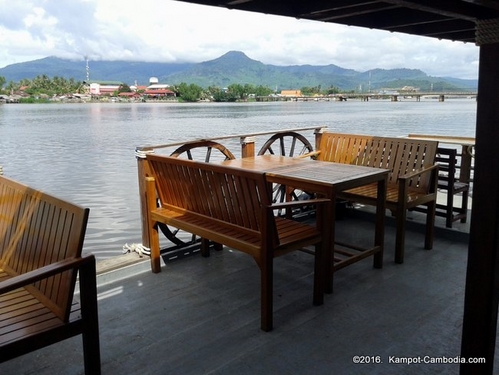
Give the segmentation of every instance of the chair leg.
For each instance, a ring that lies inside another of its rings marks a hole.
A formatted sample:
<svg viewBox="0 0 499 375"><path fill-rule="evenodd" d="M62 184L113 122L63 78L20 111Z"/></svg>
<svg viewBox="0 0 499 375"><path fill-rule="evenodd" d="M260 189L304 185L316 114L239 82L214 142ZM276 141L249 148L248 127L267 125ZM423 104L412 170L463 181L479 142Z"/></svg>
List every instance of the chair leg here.
<svg viewBox="0 0 499 375"><path fill-rule="evenodd" d="M150 247L151 253L150 254L151 269L153 273L157 273L161 272L161 259L159 241L158 226L154 224L154 227L150 229L149 233L150 239Z"/></svg>
<svg viewBox="0 0 499 375"><path fill-rule="evenodd" d="M430 251L433 247L434 230L435 218L436 205L436 201L432 201L427 204L428 209L427 210L426 225L425 244L424 248Z"/></svg>
<svg viewBox="0 0 499 375"><path fill-rule="evenodd" d="M467 221L468 202L469 191L467 190L462 192L462 212L464 215L460 222L462 223L466 223Z"/></svg>
<svg viewBox="0 0 499 375"><path fill-rule="evenodd" d="M151 251L150 255L151 269L153 273L157 273L161 272L160 251L158 228L157 223L153 223L149 217L147 221L148 226L149 238L149 244ZM150 212L156 208L156 193L154 179L148 178L146 181L146 187L147 203L148 211Z"/></svg>
<svg viewBox="0 0 499 375"><path fill-rule="evenodd" d="M397 263L402 264L404 260L405 242L405 235L406 213L406 209L399 209L396 213L396 238L395 261Z"/></svg>
<svg viewBox="0 0 499 375"><path fill-rule="evenodd" d="M322 242L315 246L314 274L314 281L313 304L316 305L322 305L324 300L325 275L326 273L325 266L329 266L326 261L326 253Z"/></svg>
<svg viewBox="0 0 499 375"><path fill-rule="evenodd" d="M210 241L204 238L202 238L201 241L201 253L202 257L209 257L210 255Z"/></svg>
<svg viewBox="0 0 499 375"><path fill-rule="evenodd" d="M85 371L85 375L101 375L101 369L100 348L99 331L97 296L96 278L95 257L80 268L80 279L81 311L83 323L82 339Z"/></svg>
<svg viewBox="0 0 499 375"><path fill-rule="evenodd" d="M98 323L96 318L95 321L88 322L87 327L87 331L82 333L83 350L84 358L85 375L101 375L100 347L99 340Z"/></svg>
<svg viewBox="0 0 499 375"><path fill-rule="evenodd" d="M454 209L454 190L451 186L447 191L447 195L446 218L446 227L448 228L452 228L453 223ZM429 214L429 209L427 211Z"/></svg>

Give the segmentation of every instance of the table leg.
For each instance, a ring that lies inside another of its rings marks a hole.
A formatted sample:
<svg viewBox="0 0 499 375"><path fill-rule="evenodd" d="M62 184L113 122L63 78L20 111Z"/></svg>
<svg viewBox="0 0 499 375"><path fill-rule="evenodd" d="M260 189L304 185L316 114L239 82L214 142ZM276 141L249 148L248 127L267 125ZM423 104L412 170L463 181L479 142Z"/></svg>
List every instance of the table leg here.
<svg viewBox="0 0 499 375"><path fill-rule="evenodd" d="M331 209L326 212L325 218L326 222L325 224L329 226L329 234L328 238L327 243L328 248L326 249L327 253L326 260L326 271L325 279L326 283L325 288L325 293L330 294L333 292L334 265L334 255L335 237L336 201L336 194L333 192L332 196L330 197L331 201Z"/></svg>
<svg viewBox="0 0 499 375"><path fill-rule="evenodd" d="M380 250L374 256L374 268L382 268L383 262L384 240L385 229L386 205L386 189L387 179L386 177L378 181L377 190L376 218L375 229L375 233L374 246L377 247L379 246Z"/></svg>

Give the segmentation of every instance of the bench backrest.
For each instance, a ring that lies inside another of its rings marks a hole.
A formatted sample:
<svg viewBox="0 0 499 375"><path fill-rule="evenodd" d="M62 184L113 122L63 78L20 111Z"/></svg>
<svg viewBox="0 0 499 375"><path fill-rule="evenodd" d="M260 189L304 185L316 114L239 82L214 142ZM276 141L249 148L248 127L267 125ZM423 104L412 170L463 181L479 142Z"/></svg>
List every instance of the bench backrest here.
<svg viewBox="0 0 499 375"><path fill-rule="evenodd" d="M387 183L396 183L399 176L420 169L434 165L438 142L394 137L384 137L326 132L321 135L318 160L388 169L392 170ZM410 186L426 190L430 183L430 173L410 181Z"/></svg>
<svg viewBox="0 0 499 375"><path fill-rule="evenodd" d="M0 269L12 276L23 274L62 260L81 256L89 210L70 203L36 190L0 175ZM36 283L29 287L30 291L61 319L67 321L70 312L77 275L75 270L71 270Z"/></svg>
<svg viewBox="0 0 499 375"><path fill-rule="evenodd" d="M156 188L162 207L178 210L186 210L203 216L205 220L216 220L225 224L228 228L232 227L240 233L243 232L249 236L261 239L262 232L266 232L266 228L261 227L263 208L271 205L271 194L264 173L220 165L220 164L201 162L152 154L147 156L152 176L156 182ZM270 233L276 233L276 230L271 230ZM277 243L277 238L271 239Z"/></svg>

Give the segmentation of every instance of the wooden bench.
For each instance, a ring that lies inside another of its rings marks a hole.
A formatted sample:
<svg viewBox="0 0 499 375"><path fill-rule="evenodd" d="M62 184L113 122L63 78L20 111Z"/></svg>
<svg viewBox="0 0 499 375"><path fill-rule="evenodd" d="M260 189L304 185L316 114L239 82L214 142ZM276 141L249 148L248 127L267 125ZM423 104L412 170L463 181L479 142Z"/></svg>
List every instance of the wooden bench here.
<svg viewBox="0 0 499 375"><path fill-rule="evenodd" d="M0 363L82 333L85 373L89 375L100 374L100 360L96 284L95 259L93 255L81 256L89 210L48 195L0 175ZM72 300L79 270L80 303Z"/></svg>
<svg viewBox="0 0 499 375"><path fill-rule="evenodd" d="M391 210L396 219L396 240L395 261L402 264L404 259L405 229L407 210L422 205L427 206L425 244L425 249L431 249L433 245L435 208L436 202L438 165L434 165L438 142L403 138L382 137L325 132L321 135L317 155L318 160L380 168L391 169L387 185L386 208ZM376 184L362 187L347 190L339 193L338 198L363 204L376 205L377 189Z"/></svg>
<svg viewBox="0 0 499 375"><path fill-rule="evenodd" d="M261 271L261 328L265 331L270 331L273 326L272 316L273 292L273 258L310 245L315 245L315 255L313 304L322 305L325 280L325 257L329 239L328 226L321 213L330 208L331 200L317 199L312 201L288 202L272 204L271 186L267 183L265 174L258 172L211 163L200 162L151 154L147 156L151 176L146 177L146 189L151 251L151 265L153 272L160 272L160 251L157 224L163 223L197 235L207 240L247 253L254 258ZM274 215L274 210L281 208L290 208L313 204L318 205L318 218L313 226ZM161 206L157 207L157 195ZM201 252L206 254L206 245ZM322 206L328 206L323 211Z"/></svg>

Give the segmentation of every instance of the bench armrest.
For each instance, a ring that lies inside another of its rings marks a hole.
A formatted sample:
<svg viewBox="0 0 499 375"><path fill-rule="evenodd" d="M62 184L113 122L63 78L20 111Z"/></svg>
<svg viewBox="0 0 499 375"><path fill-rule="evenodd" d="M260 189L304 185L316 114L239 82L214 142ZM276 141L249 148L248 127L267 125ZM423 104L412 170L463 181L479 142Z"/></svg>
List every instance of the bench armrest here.
<svg viewBox="0 0 499 375"><path fill-rule="evenodd" d="M318 156L321 152L321 150L317 150L313 151L297 156L297 158L302 158Z"/></svg>
<svg viewBox="0 0 499 375"><path fill-rule="evenodd" d="M398 177L398 180L406 180L415 177L424 173L431 173L432 171L436 171L433 173L437 173L438 169L438 165L434 163L434 165L427 167L418 169L414 171L405 174Z"/></svg>
<svg viewBox="0 0 499 375"><path fill-rule="evenodd" d="M62 260L37 269L10 278L0 282L0 295L31 284L71 269L78 269L90 263L95 262L95 258L93 254L89 254L81 257Z"/></svg>

